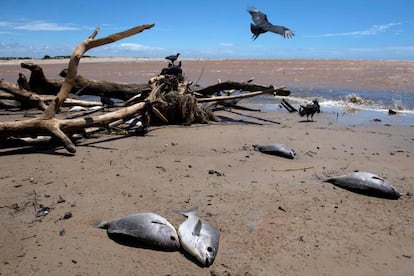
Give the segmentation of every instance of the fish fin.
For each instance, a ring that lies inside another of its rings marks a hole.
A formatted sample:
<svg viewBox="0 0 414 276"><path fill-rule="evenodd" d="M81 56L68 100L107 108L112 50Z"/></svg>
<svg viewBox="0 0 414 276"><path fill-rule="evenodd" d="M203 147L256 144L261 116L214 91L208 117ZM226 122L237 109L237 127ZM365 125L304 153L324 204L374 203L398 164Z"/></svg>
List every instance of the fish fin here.
<svg viewBox="0 0 414 276"><path fill-rule="evenodd" d="M384 179L379 177L380 176L372 176L371 178L382 181L384 182L385 180Z"/></svg>
<svg viewBox="0 0 414 276"><path fill-rule="evenodd" d="M186 217L189 217L191 215L195 215L198 209L198 206L196 206L188 210L182 211L175 211L178 213Z"/></svg>
<svg viewBox="0 0 414 276"><path fill-rule="evenodd" d="M95 224L93 224L94 227L104 229L108 229L110 224L108 221L102 221L100 222L99 222Z"/></svg>
<svg viewBox="0 0 414 276"><path fill-rule="evenodd" d="M202 225L202 221L199 219L196 224L195 226L192 234L196 236L200 236L201 229Z"/></svg>
<svg viewBox="0 0 414 276"><path fill-rule="evenodd" d="M165 225L165 222L158 220L154 219L156 220L151 220L151 223Z"/></svg>

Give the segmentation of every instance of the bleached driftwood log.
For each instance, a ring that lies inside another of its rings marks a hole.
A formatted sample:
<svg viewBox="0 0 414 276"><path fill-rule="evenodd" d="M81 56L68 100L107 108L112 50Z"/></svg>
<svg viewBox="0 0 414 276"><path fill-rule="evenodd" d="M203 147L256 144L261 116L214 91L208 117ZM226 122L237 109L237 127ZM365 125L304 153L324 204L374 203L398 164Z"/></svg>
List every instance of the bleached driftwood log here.
<svg viewBox="0 0 414 276"><path fill-rule="evenodd" d="M54 100L50 102L46 109L41 116L29 120L13 122L4 122L0 123L0 138L6 138L14 136L22 136L31 137L44 134L45 133L50 134L60 140L68 151L72 153L76 153L76 147L65 132L72 133L74 130L97 125L105 125L117 120L130 116L144 110L146 103L138 103L131 106L123 108L117 111L94 117L89 117L66 120L59 119L55 117L59 110L71 91L77 75L78 65L83 54L90 49L110 43L141 32L154 26L154 24L148 24L132 28L123 32L118 33L99 39L95 39L99 29L97 27L89 38L79 44L73 51L69 62L67 75L59 91Z"/></svg>
<svg viewBox="0 0 414 276"><path fill-rule="evenodd" d="M33 107L37 108L41 110L46 110L47 106L41 97L35 93L31 93L31 92L24 89L20 89L15 85L11 83L4 81L0 80L0 90L2 90L14 96L15 97L13 97L9 99L14 99L20 101L22 105L22 106Z"/></svg>
<svg viewBox="0 0 414 276"><path fill-rule="evenodd" d="M200 94L205 96L217 94L219 92L225 90L233 90L252 91L250 92L267 90L274 87L272 86L265 86L249 82L241 82L228 81L224 82L221 82L214 85L212 85L202 89L196 90L196 92ZM273 94L280 96L288 96L290 93L290 91L283 89L275 89Z"/></svg>
<svg viewBox="0 0 414 276"><path fill-rule="evenodd" d="M47 103L55 99L55 96L49 95L39 95L33 92L18 88L16 85L9 82L0 80L0 90L3 90L5 92L0 92L0 99L15 100L19 101L24 107L31 108L37 108L41 110L45 110L47 106ZM102 105L102 102L78 100L78 99L66 98L63 104L65 106L70 106L77 105L87 107Z"/></svg>
<svg viewBox="0 0 414 276"><path fill-rule="evenodd" d="M264 94L274 94L276 90L277 91L283 91L285 88L285 86L275 88L271 87L266 89L262 91L258 91L236 95L226 96L218 96L203 98L198 98L197 101L201 103L206 102L221 102L225 101L234 100L252 97Z"/></svg>

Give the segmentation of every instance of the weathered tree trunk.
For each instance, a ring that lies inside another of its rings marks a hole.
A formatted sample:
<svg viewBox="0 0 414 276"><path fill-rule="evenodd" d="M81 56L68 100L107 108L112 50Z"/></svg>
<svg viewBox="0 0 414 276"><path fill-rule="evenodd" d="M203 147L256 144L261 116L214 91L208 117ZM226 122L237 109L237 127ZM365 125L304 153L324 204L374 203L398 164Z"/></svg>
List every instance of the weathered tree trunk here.
<svg viewBox="0 0 414 276"><path fill-rule="evenodd" d="M98 95L102 94L107 97L113 98L117 98L125 101L141 93L142 95L142 99L145 99L148 94L151 90L149 84L127 84L114 82L93 80L87 79L79 75L78 75L75 80L73 92L71 93L76 93L76 95ZM66 69L60 73L61 76L66 77Z"/></svg>
<svg viewBox="0 0 414 276"><path fill-rule="evenodd" d="M52 95L56 95L59 91L63 83L63 80L53 80L49 81L44 74L43 69L38 65L31 63L21 63L21 67L27 69L31 71L31 74L29 80L29 84L31 91L38 93L36 94Z"/></svg>
<svg viewBox="0 0 414 276"><path fill-rule="evenodd" d="M128 84L104 81L93 80L87 79L79 75L77 75L72 87L71 93L79 95L98 95L102 94L107 97L118 98L122 100L126 100L142 92L145 99L145 93L149 93L151 90L148 84ZM56 95L63 83L63 80L51 80L47 79L43 72L42 68L38 65L31 63L21 63L21 67L30 70L31 74L29 82L32 91L39 94L52 95ZM65 78L67 74L68 70L64 68L59 75Z"/></svg>
<svg viewBox="0 0 414 276"><path fill-rule="evenodd" d="M198 102L202 103L203 102L214 102L212 101L219 102L224 102L226 101L240 99L252 97L264 94L273 94L278 91L282 91L286 88L283 86L275 88L272 87L262 91L258 91L247 93L243 93L238 95L226 96L217 96L205 98L200 98L199 97Z"/></svg>
<svg viewBox="0 0 414 276"><path fill-rule="evenodd" d="M39 109L42 110L46 110L47 106L41 98L36 94L31 92L24 89L20 89L15 85L11 83L4 81L0 81L0 90L2 90L8 93L13 95L15 99L16 100L20 101L21 105L24 107L30 108L34 107Z"/></svg>
<svg viewBox="0 0 414 276"><path fill-rule="evenodd" d="M260 91L267 90L273 88L273 86L265 86L248 82L238 83L240 82L229 81L225 81L227 82L220 82L220 83L201 89L195 91L200 94L205 96L217 94L219 92L225 90L233 90L231 89L246 91ZM290 95L290 91L282 89L277 89L274 91L275 95L286 96Z"/></svg>

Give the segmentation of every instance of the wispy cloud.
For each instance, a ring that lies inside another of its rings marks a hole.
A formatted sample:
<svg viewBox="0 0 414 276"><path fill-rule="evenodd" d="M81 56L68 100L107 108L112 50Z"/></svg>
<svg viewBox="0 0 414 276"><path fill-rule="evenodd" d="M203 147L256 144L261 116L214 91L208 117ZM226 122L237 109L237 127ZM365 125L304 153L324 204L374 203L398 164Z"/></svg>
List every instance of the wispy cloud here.
<svg viewBox="0 0 414 276"><path fill-rule="evenodd" d="M223 42L219 43L220 46L225 47L232 47L235 45L233 43L229 42Z"/></svg>
<svg viewBox="0 0 414 276"><path fill-rule="evenodd" d="M16 25L12 28L15 29L19 30L38 31L63 31L78 30L81 28L76 27L71 24L58 24L53 22L41 21L33 21L23 24Z"/></svg>
<svg viewBox="0 0 414 276"><path fill-rule="evenodd" d="M91 52L93 55L102 56L135 56L139 55L152 56L157 56L161 54L165 54L167 51L167 49L159 47L144 45L136 43L117 43L103 46L95 49L92 49Z"/></svg>
<svg viewBox="0 0 414 276"><path fill-rule="evenodd" d="M327 37L348 36L371 36L379 34L387 31L393 27L399 25L403 24L402 23L396 22L390 22L392 23L388 23L377 25L373 25L368 28L364 30L336 33L330 33L318 35L308 35L305 37Z"/></svg>
<svg viewBox="0 0 414 276"><path fill-rule="evenodd" d="M17 30L36 31L67 31L80 30L81 28L76 26L73 24L65 23L67 24L59 24L54 22L50 22L41 20L37 20L33 21L0 21L0 28L4 30L13 31Z"/></svg>
<svg viewBox="0 0 414 276"><path fill-rule="evenodd" d="M348 51L355 52L366 52L364 53L371 52L391 52L389 51L398 52L409 52L414 53L414 46L391 46L389 47L382 47L374 48L370 47L364 48L347 48Z"/></svg>
<svg viewBox="0 0 414 276"><path fill-rule="evenodd" d="M110 46L110 48L115 49L130 51L162 51L166 49L159 47L148 46L136 43L121 43L119 44L115 44Z"/></svg>
<svg viewBox="0 0 414 276"><path fill-rule="evenodd" d="M10 22L4 21L0 21L0 27L8 27L12 26L12 23Z"/></svg>

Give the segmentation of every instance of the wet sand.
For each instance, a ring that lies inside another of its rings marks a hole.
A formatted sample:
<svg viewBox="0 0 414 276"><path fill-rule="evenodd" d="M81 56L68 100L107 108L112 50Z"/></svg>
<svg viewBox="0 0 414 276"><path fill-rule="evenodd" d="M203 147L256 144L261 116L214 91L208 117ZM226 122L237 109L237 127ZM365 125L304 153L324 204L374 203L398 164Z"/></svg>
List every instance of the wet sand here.
<svg viewBox="0 0 414 276"><path fill-rule="evenodd" d="M0 221L0 275L283 275L410 275L414 268L413 188L414 178L413 168L414 136L413 127L391 125L349 126L340 124L325 112L315 115L316 122L306 124L299 115L275 112L261 113L243 111L241 113L281 123L277 124L229 112L217 114L234 120L206 125L153 127L146 137L105 136L83 141L74 156L67 155L64 149L37 151L26 149L0 149ZM173 211L199 206L199 216L217 226L221 233L220 247L214 265L203 269L179 252L164 252L121 245L108 238L104 230L91 227L94 223L133 213L154 212L164 216L177 227L185 218ZM280 61L285 73L276 76L270 84L286 84L294 73L297 77L296 85L308 85L312 79L318 79L318 84L346 85L376 89L380 80L379 87L412 86L408 77L414 66L411 62L349 61L320 61L319 67L312 61ZM403 195L398 201L365 196L334 187L320 179L350 172L356 170L370 171L388 179ZM164 61L134 62L122 65L106 62L81 64L80 74L90 78L129 82L146 72L146 79L157 73ZM239 81L254 77L257 83L263 83L258 69L238 74L236 68L244 68L239 61L229 61L232 65L218 61L192 61L194 68L186 71L197 79L199 62L206 63L202 81L215 82L217 78ZM262 154L253 150L251 144L283 143L296 151L298 158L291 160ZM372 70L340 70L355 62L360 69L369 63L380 71L388 66L389 73L369 82ZM34 201L52 208L50 214L40 219L34 217ZM52 64L44 67L50 77L61 69L62 64ZM14 65L0 65L0 73L11 69ZM217 64L221 64L220 73L211 71ZM72 212L72 218L63 219L65 212ZM113 74L117 65L124 74ZM257 61L264 69L266 61ZM210 169L221 174L209 174ZM58 204L60 196L66 201Z"/></svg>

